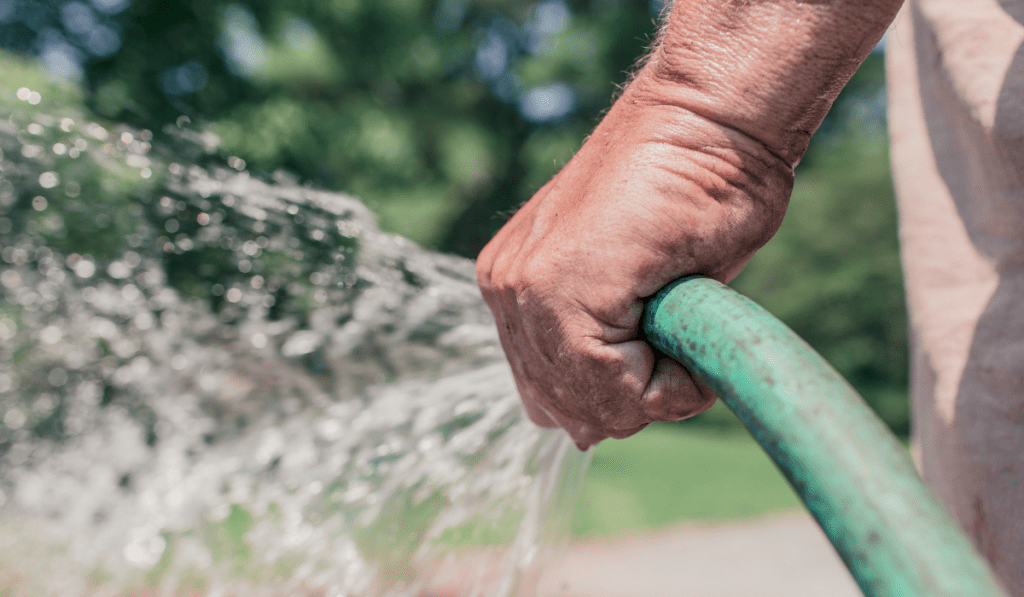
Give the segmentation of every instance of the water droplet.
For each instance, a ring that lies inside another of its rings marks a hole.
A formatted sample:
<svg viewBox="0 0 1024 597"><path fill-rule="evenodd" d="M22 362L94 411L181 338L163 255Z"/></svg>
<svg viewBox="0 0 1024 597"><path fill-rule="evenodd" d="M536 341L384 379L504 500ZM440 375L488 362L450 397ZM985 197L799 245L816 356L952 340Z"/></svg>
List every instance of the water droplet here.
<svg viewBox="0 0 1024 597"><path fill-rule="evenodd" d="M131 275L132 271L130 267L124 262L119 260L111 263L107 268L107 272L109 276L115 279L124 279Z"/></svg>
<svg viewBox="0 0 1024 597"><path fill-rule="evenodd" d="M37 211L44 211L47 207L47 202L45 198L41 196L37 196L32 199L31 204L33 209Z"/></svg>
<svg viewBox="0 0 1024 597"><path fill-rule="evenodd" d="M31 159L35 158L42 154L43 150L42 146L30 144L24 144L21 149L21 154L25 157Z"/></svg>
<svg viewBox="0 0 1024 597"><path fill-rule="evenodd" d="M343 429L341 423L334 419L326 419L317 424L317 429L320 434L325 440L332 441L340 437Z"/></svg>
<svg viewBox="0 0 1024 597"><path fill-rule="evenodd" d="M68 380L68 373L62 368L57 367L51 370L47 376L47 381L54 387L61 387L65 385Z"/></svg>
<svg viewBox="0 0 1024 597"><path fill-rule="evenodd" d="M232 288L227 291L225 297L227 301L232 303L236 303L241 300L242 296L242 292L237 288Z"/></svg>
<svg viewBox="0 0 1024 597"><path fill-rule="evenodd" d="M184 500L184 491L178 488L174 488L169 491L164 498L166 505L172 508L176 508L182 504Z"/></svg>
<svg viewBox="0 0 1024 597"><path fill-rule="evenodd" d="M76 263L73 267L75 274L81 278L86 279L90 278L94 275L96 270L94 262L88 259L83 258Z"/></svg>
<svg viewBox="0 0 1024 597"><path fill-rule="evenodd" d="M100 141L105 141L108 137L108 131L100 125L96 123L89 123L86 127L86 133ZM77 141L76 146L77 148Z"/></svg>
<svg viewBox="0 0 1024 597"><path fill-rule="evenodd" d="M132 372L136 378L141 378L147 375L152 368L152 362L146 356L138 356L132 360L130 365Z"/></svg>
<svg viewBox="0 0 1024 597"><path fill-rule="evenodd" d="M140 568L147 569L155 565L160 559L166 547L166 540L158 535L147 537L143 536L135 538L132 542L126 545L123 551L123 555L126 561L135 566Z"/></svg>
<svg viewBox="0 0 1024 597"><path fill-rule="evenodd" d="M28 101L31 93L31 90L25 87L20 87L16 92L16 99L23 101Z"/></svg>
<svg viewBox="0 0 1024 597"><path fill-rule="evenodd" d="M11 289L19 287L22 283L21 277L16 271L10 270L5 270L0 276L0 281L6 288Z"/></svg>
<svg viewBox="0 0 1024 597"><path fill-rule="evenodd" d="M40 93L33 91L28 94L27 102L32 105L37 105L41 103L42 98Z"/></svg>
<svg viewBox="0 0 1024 597"><path fill-rule="evenodd" d="M67 146L62 143L55 143L52 148L53 153L57 155L64 155L67 151Z"/></svg>
<svg viewBox="0 0 1024 597"><path fill-rule="evenodd" d="M151 162L148 157L130 152L125 159L125 163L129 166L135 168L143 168L149 166Z"/></svg>
<svg viewBox="0 0 1024 597"><path fill-rule="evenodd" d="M47 344L57 344L63 337L63 332L60 326L56 325L51 325L41 329L39 336L41 341Z"/></svg>
<svg viewBox="0 0 1024 597"><path fill-rule="evenodd" d="M4 249L3 255L5 260L16 265L24 265L28 260L29 256L27 251L19 247L8 247ZM18 278L19 284L20 282L20 278Z"/></svg>
<svg viewBox="0 0 1024 597"><path fill-rule="evenodd" d="M147 312L139 312L132 321L138 330L143 331L151 329L154 324L154 318L152 314Z"/></svg>
<svg viewBox="0 0 1024 597"><path fill-rule="evenodd" d="M210 520L217 521L224 520L229 515L231 510L230 505L224 502L220 502L212 507L210 510Z"/></svg>
<svg viewBox="0 0 1024 597"><path fill-rule="evenodd" d="M39 177L39 183L42 187L47 189L55 187L59 184L59 176L54 172L50 171L42 173Z"/></svg>
<svg viewBox="0 0 1024 597"><path fill-rule="evenodd" d="M121 290L121 294L124 299L128 301L133 302L137 300L141 296L141 292L139 291L138 287L133 284L126 284Z"/></svg>
<svg viewBox="0 0 1024 597"><path fill-rule="evenodd" d="M129 267L134 268L140 265L142 260L140 255L136 252L132 251L128 251L123 255L123 260Z"/></svg>
<svg viewBox="0 0 1024 597"><path fill-rule="evenodd" d="M44 129L42 125L38 123L33 122L28 125L26 129L29 133L33 135L40 136L44 133Z"/></svg>
<svg viewBox="0 0 1024 597"><path fill-rule="evenodd" d="M8 410L5 414L3 420L4 423L9 429L14 430L20 429L25 423L27 419L24 413L19 409L15 407Z"/></svg>
<svg viewBox="0 0 1024 597"><path fill-rule="evenodd" d="M170 219L166 221L164 226L166 231L169 233L176 233L179 229L180 225L177 219Z"/></svg>
<svg viewBox="0 0 1024 597"><path fill-rule="evenodd" d="M301 330L294 333L284 344L281 349L282 354L287 357L299 356L311 353L319 347L323 339L319 333L309 330Z"/></svg>

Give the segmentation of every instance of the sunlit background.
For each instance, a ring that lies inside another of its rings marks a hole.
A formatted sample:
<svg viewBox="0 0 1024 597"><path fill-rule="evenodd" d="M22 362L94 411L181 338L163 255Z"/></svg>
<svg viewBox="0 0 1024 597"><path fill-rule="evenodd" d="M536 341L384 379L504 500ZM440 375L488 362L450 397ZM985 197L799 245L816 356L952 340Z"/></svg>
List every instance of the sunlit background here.
<svg viewBox="0 0 1024 597"><path fill-rule="evenodd" d="M565 164L598 120L654 37L662 2L643 0L294 0L0 0L0 108L7 109L25 160L69 159L107 142L132 170L130 176L101 177L80 170L47 170L34 187L4 190L0 235L15 235L28 217L56 250L79 243L64 265L82 281L101 274L121 281L143 264L142 235L121 234L150 217L176 291L210 300L219 313L264 300L269 313L303 313L337 299L328 276L352 274L318 269L333 243L345 248L343 236L319 235L274 263L274 237L257 226L190 262L201 241L193 231L219 217L200 192L134 211L121 209L118 197L163 189L160 168L173 168L177 162L147 152L158 145L187 153L182 161L249 173L258 179L348 193L366 202L384 228L429 248L472 258L513 211ZM794 328L840 370L898 434L908 432L906 327L885 130L885 95L881 45L843 92L799 168L793 201L783 228L734 284ZM626 533L687 518L727 518L794 506L792 494L742 467L764 464L725 409L717 407L700 418L598 448L576 534ZM0 416L10 432L28 426L25 413L10 406L18 389L0 372ZM720 456L668 474L656 465L674 450L706 451L710 445ZM0 335L6 343L15 338L15 280L8 274ZM80 124L31 122L32 109L82 114ZM22 266L27 258L14 240L2 248L3 268ZM77 374L64 366L42 385L62 386ZM57 200L85 204L80 217L53 209ZM258 330L250 342L257 350L276 341L272 331ZM97 265L127 247L133 256L101 271ZM310 364L299 338L289 346ZM275 279L272 269L281 265L290 274ZM678 487L702 487L683 496Z"/></svg>

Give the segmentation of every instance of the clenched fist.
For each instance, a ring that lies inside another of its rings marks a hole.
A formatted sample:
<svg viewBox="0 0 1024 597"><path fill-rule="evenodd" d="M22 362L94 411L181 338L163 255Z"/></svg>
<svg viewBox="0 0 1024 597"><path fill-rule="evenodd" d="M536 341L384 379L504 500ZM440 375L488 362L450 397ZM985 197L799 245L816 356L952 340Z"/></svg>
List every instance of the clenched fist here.
<svg viewBox="0 0 1024 597"><path fill-rule="evenodd" d="M582 450L607 437L627 437L653 421L677 420L699 413L712 405L716 397L674 360L659 356L638 336L643 300L685 274L700 274L729 281L780 225L791 187L792 169L750 138L676 107L654 104L645 98L643 79L634 82L569 164L525 205L483 250L477 263L478 278L486 301L493 311L528 414L537 425L564 427Z"/></svg>
<svg viewBox="0 0 1024 597"><path fill-rule="evenodd" d="M527 412L537 425L563 427L582 450L605 438L630 436L651 422L683 419L711 407L716 397L676 362L657 354L641 337L639 327L644 300L678 277L698 273L727 283L780 226L792 187L793 168L838 91L877 41L899 3L890 1L817 3L677 1L663 42L576 155L562 171L521 208L481 252L476 270L484 298L493 312Z"/></svg>

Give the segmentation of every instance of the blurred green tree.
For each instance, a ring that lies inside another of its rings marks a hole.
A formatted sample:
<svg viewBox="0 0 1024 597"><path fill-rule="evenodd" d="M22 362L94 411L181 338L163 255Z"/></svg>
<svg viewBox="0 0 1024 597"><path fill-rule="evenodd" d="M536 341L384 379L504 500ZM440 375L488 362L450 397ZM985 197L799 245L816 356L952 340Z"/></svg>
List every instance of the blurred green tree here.
<svg viewBox="0 0 1024 597"><path fill-rule="evenodd" d="M9 49L38 54L54 69L85 80L90 108L102 115L156 131L183 116L209 124L222 138L221 151L241 157L255 170L285 168L316 184L357 194L377 210L385 227L428 245L473 257L503 220L494 214L513 210L572 155L655 30L656 9L649 0L537 0L516 3L506 0L250 0L244 3L225 0L59 0L41 3L15 0L11 14L0 16L0 33Z"/></svg>

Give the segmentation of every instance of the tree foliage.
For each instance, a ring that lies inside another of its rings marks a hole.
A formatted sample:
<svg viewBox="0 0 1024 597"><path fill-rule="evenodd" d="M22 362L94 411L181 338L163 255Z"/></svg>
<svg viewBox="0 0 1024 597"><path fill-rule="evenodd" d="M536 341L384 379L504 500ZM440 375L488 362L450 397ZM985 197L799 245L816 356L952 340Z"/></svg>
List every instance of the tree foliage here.
<svg viewBox="0 0 1024 597"><path fill-rule="evenodd" d="M427 244L473 257L502 221L495 213L512 211L573 154L656 29L649 0L508 1L504 0L252 0L243 4L224 0L135 0L113 15L76 0L55 0L43 10L49 21L29 44L29 15L6 28L21 31L18 47L52 57L58 46L81 64L90 107L101 115L157 131L182 115L209 123L222 138L222 148L261 170L284 168L325 187L352 192L376 208L385 226ZM89 53L87 26L74 22L72 6L90 12L93 27L108 27L120 37L120 49L105 56Z"/></svg>

